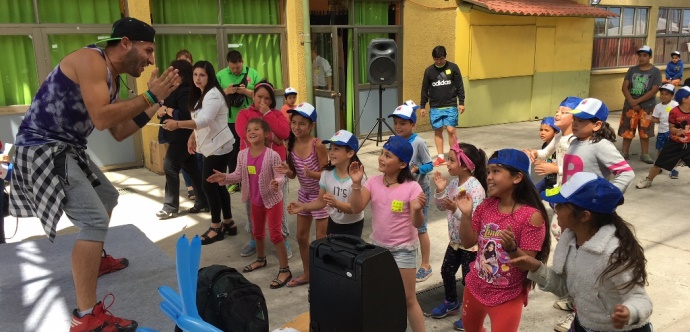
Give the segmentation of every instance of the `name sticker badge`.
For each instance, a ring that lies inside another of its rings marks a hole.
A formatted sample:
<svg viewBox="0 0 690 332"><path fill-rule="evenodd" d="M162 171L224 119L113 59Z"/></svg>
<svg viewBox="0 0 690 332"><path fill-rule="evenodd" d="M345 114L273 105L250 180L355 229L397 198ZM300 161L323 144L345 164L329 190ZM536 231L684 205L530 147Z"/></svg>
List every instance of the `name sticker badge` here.
<svg viewBox="0 0 690 332"><path fill-rule="evenodd" d="M451 73L451 70L450 69L446 69L445 73L448 75L452 74Z"/></svg>
<svg viewBox="0 0 690 332"><path fill-rule="evenodd" d="M248 166L248 174L252 175L256 175L256 167L254 166Z"/></svg>
<svg viewBox="0 0 690 332"><path fill-rule="evenodd" d="M404 204L403 201L397 200L393 200L391 204L391 211L394 212L399 213L403 212L403 208Z"/></svg>

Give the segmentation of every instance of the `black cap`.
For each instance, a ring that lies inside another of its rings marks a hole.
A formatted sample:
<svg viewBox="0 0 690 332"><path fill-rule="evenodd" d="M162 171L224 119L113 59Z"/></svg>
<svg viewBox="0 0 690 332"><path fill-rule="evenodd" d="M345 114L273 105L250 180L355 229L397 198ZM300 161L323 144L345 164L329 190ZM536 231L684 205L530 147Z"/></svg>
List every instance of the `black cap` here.
<svg viewBox="0 0 690 332"><path fill-rule="evenodd" d="M154 42L155 35L155 31L149 24L134 18L126 17L119 20L114 23L110 38L99 41L101 42L105 41L122 39L124 37L128 37L129 40L136 41Z"/></svg>

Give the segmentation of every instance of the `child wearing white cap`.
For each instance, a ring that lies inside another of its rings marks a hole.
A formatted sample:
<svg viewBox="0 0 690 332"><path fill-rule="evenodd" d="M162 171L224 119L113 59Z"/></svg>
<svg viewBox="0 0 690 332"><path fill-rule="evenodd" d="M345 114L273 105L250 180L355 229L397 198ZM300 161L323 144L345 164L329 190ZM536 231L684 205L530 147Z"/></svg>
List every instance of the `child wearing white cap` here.
<svg viewBox="0 0 690 332"><path fill-rule="evenodd" d="M672 109L678 106L678 103L673 98L675 91L675 86L672 84L664 84L660 89L660 98L661 102L655 106L654 110L651 116L653 122L658 124L657 137L656 142L657 156L660 155L661 151L666 143L670 138L668 117ZM674 168L669 174L670 178L674 179L678 179L678 171Z"/></svg>
<svg viewBox="0 0 690 332"><path fill-rule="evenodd" d="M671 53L671 61L667 65L665 70L665 74L666 78L663 81L663 83L668 83L674 86L678 86L682 80L684 65L680 57L681 55L679 51L675 51Z"/></svg>
<svg viewBox="0 0 690 332"><path fill-rule="evenodd" d="M295 108L297 104L297 94L298 96L297 90L292 87L289 87L285 89L284 96L284 104L281 109L281 112L290 123L290 115L288 111Z"/></svg>

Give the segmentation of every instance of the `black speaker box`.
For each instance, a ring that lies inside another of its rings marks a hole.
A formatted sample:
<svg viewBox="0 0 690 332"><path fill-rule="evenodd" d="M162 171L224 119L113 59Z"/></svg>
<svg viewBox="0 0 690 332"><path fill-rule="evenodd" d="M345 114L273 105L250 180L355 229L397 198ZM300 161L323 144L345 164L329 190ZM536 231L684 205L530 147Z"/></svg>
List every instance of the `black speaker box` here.
<svg viewBox="0 0 690 332"><path fill-rule="evenodd" d="M312 242L310 246L310 287L309 291L310 313L310 332L355 331L389 331L394 332L405 331L407 327L407 314L404 288L398 268L391 253L387 250L364 242L361 238L348 235L332 235L326 238Z"/></svg>
<svg viewBox="0 0 690 332"><path fill-rule="evenodd" d="M367 70L368 72L367 77L370 84L379 85L388 85L395 82L397 78L397 45L395 41L391 39L377 38L370 42L367 49L368 53Z"/></svg>

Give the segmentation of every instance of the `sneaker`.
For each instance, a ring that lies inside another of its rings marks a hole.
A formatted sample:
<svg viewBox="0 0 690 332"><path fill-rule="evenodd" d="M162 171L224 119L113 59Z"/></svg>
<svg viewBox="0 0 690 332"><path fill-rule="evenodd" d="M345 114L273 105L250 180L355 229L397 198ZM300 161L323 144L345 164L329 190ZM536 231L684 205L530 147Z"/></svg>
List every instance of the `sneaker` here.
<svg viewBox="0 0 690 332"><path fill-rule="evenodd" d="M292 258L293 256L293 252L290 245L290 243L286 238L285 243L286 247L287 255L288 260Z"/></svg>
<svg viewBox="0 0 690 332"><path fill-rule="evenodd" d="M156 217L160 218L159 219L159 220L163 220L177 217L179 213L175 212L170 212L163 210L160 211L156 213Z"/></svg>
<svg viewBox="0 0 690 332"><path fill-rule="evenodd" d="M241 257L247 257L252 255L255 254L256 250L256 244L254 240L251 240L242 250L240 254Z"/></svg>
<svg viewBox="0 0 690 332"><path fill-rule="evenodd" d="M640 160L645 163L650 164L654 164L654 160L651 158L649 154L644 154L640 156Z"/></svg>
<svg viewBox="0 0 690 332"><path fill-rule="evenodd" d="M638 183L636 184L636 188L641 189L648 188L652 186L652 181L646 177Z"/></svg>
<svg viewBox="0 0 690 332"><path fill-rule="evenodd" d="M629 160L630 158L630 154L628 153L626 153L622 151L620 151L621 154L625 160Z"/></svg>
<svg viewBox="0 0 690 332"><path fill-rule="evenodd" d="M561 298L554 302L553 307L561 310L568 311L572 311L574 310L573 305L572 298L568 297L566 298Z"/></svg>
<svg viewBox="0 0 690 332"><path fill-rule="evenodd" d="M445 165L446 163L445 159L438 157L437 158L433 163L433 166L436 167L437 167L441 165Z"/></svg>
<svg viewBox="0 0 690 332"><path fill-rule="evenodd" d="M455 330L460 331L465 331L463 323L461 319L455 322L454 322L453 326Z"/></svg>
<svg viewBox="0 0 690 332"><path fill-rule="evenodd" d="M92 313L87 314L83 317L79 317L77 308L73 312L71 323L70 332L135 332L139 324L136 321L120 318L113 315L107 310L114 302L114 297L111 293L105 296L113 296L113 301L108 307L104 307L103 301L98 302L93 309Z"/></svg>
<svg viewBox="0 0 690 332"><path fill-rule="evenodd" d="M431 317L438 319L443 318L450 314L455 314L459 312L460 308L460 301L456 300L455 302L451 302L445 301L438 306L432 310Z"/></svg>
<svg viewBox="0 0 690 332"><path fill-rule="evenodd" d="M554 330L560 332L568 332L573 324L573 322L575 318L575 313L573 312L574 313L569 313L562 321L554 326Z"/></svg>
<svg viewBox="0 0 690 332"><path fill-rule="evenodd" d="M127 267L128 265L128 260L125 258L114 258L110 255L107 254L105 250L103 250L98 275L99 277L106 274L118 271Z"/></svg>
<svg viewBox="0 0 690 332"><path fill-rule="evenodd" d="M678 179L679 175L679 172L677 170L673 169L669 174L669 177L672 179Z"/></svg>
<svg viewBox="0 0 690 332"><path fill-rule="evenodd" d="M420 267L417 272L416 275L416 282L421 282L425 281L431 276L432 272L432 270L431 266L428 270L423 268L424 267Z"/></svg>

